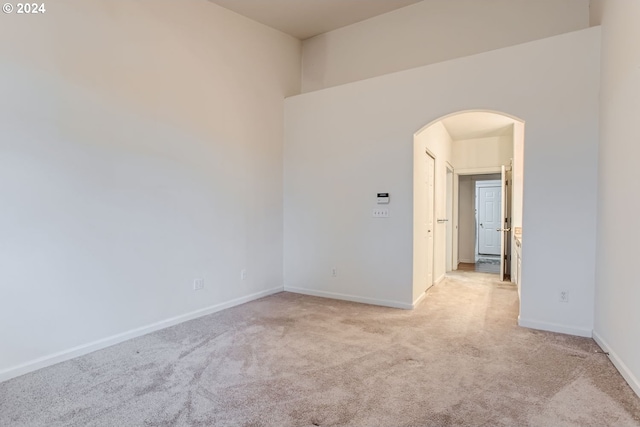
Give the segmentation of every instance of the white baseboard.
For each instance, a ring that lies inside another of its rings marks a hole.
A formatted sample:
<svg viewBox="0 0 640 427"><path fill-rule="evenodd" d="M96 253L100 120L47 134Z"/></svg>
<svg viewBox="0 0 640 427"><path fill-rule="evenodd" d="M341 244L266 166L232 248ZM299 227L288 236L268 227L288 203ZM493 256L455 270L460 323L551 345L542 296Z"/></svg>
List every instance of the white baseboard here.
<svg viewBox="0 0 640 427"><path fill-rule="evenodd" d="M235 299L164 320L149 325L134 329L69 349L38 358L22 364L0 371L0 383L15 377L90 353L125 341L134 338L187 321L210 314L283 291L283 287L277 287Z"/></svg>
<svg viewBox="0 0 640 427"><path fill-rule="evenodd" d="M522 319L519 315L518 320L518 325L524 327L528 328L560 333L578 336L591 338L593 333L594 332L590 329L581 328L558 324L527 319Z"/></svg>
<svg viewBox="0 0 640 427"><path fill-rule="evenodd" d="M623 377L636 394L640 397L640 381L632 372L617 354L599 334L594 329L593 334L593 338L596 342L604 351L609 353L609 358L613 364Z"/></svg>
<svg viewBox="0 0 640 427"><path fill-rule="evenodd" d="M427 289L413 302L411 308L413 309L418 306L418 305L426 296ZM446 276L446 274L442 274L433 284L432 286L434 286L438 284L444 280Z"/></svg>
<svg viewBox="0 0 640 427"><path fill-rule="evenodd" d="M474 264L475 262L475 260L461 259L459 259L459 263L469 263Z"/></svg>
<svg viewBox="0 0 640 427"><path fill-rule="evenodd" d="M361 303L395 308L406 309L413 309L413 304L410 304L396 301L386 300L381 300L351 295L315 290L285 286L283 291L301 294L326 298L342 300Z"/></svg>
<svg viewBox="0 0 640 427"><path fill-rule="evenodd" d="M425 291L414 301L412 305L412 309L415 309L426 296L427 292L428 291Z"/></svg>

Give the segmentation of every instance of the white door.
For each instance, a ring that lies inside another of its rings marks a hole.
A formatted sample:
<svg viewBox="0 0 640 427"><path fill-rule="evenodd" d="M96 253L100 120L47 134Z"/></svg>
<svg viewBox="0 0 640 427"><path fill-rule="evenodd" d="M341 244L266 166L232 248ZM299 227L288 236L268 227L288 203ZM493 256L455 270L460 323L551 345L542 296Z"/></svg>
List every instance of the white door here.
<svg viewBox="0 0 640 427"><path fill-rule="evenodd" d="M506 234L508 230L506 222L507 222L507 200L506 200L508 193L506 188L507 182L507 176L504 164L501 168L501 192L500 227L498 227L500 238L500 280L504 281L505 278L506 252L507 247L506 242Z"/></svg>
<svg viewBox="0 0 640 427"><path fill-rule="evenodd" d="M502 190L501 215L502 224L501 233L501 269L500 278L503 282L507 276L512 277L511 266L511 216L512 194L509 185L512 185L512 174L511 167L502 166L502 179L501 192Z"/></svg>
<svg viewBox="0 0 640 427"><path fill-rule="evenodd" d="M502 229L501 212L501 185L483 185L478 182L478 253L482 255L501 255L501 247L500 242L502 233L497 230Z"/></svg>
<svg viewBox="0 0 640 427"><path fill-rule="evenodd" d="M434 268L434 222L435 214L434 210L435 204L435 191L434 187L435 175L435 159L427 153L426 156L427 167L426 180L426 193L427 207L425 221L426 237L425 235L427 251L426 255L427 257L426 262L427 278L426 289L430 288L433 284Z"/></svg>
<svg viewBox="0 0 640 427"><path fill-rule="evenodd" d="M448 272L453 270L453 169L447 166L446 183L446 271Z"/></svg>

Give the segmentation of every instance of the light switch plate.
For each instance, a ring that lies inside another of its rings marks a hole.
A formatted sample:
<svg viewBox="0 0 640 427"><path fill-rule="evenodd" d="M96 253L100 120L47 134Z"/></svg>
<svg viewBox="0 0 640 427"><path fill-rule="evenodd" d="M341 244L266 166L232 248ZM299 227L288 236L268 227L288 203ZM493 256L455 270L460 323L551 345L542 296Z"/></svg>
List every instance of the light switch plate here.
<svg viewBox="0 0 640 427"><path fill-rule="evenodd" d="M377 218L387 218L390 216L389 213L389 209L387 208L374 208L372 213L372 217Z"/></svg>

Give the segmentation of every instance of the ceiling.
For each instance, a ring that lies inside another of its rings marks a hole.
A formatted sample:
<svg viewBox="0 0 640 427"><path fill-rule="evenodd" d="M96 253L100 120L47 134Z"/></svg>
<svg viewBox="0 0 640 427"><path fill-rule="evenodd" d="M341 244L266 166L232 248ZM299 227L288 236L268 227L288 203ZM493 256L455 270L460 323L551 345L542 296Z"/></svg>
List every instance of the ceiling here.
<svg viewBox="0 0 640 427"><path fill-rule="evenodd" d="M509 135L512 131L512 124L516 121L512 118L499 114L488 112L470 112L453 115L445 118L442 122L449 134L452 140L463 140L496 136Z"/></svg>
<svg viewBox="0 0 640 427"><path fill-rule="evenodd" d="M244 16L281 31L302 40L345 26L416 3L422 0L208 0Z"/></svg>

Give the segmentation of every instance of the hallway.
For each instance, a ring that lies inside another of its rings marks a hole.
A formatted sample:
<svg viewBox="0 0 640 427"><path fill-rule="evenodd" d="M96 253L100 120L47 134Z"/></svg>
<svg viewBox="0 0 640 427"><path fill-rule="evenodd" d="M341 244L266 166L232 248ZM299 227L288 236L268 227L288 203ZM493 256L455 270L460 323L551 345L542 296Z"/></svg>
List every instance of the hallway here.
<svg viewBox="0 0 640 427"><path fill-rule="evenodd" d="M500 261L498 257L482 256L476 256L476 263L459 263L458 270L462 271L473 272L477 272L495 274L500 274Z"/></svg>

